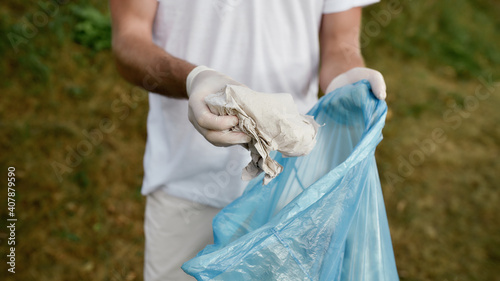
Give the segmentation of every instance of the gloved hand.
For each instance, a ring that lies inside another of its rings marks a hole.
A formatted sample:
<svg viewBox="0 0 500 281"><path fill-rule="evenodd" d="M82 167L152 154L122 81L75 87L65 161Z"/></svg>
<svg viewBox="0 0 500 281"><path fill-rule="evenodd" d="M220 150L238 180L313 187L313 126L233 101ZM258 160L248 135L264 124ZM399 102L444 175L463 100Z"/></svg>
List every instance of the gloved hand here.
<svg viewBox="0 0 500 281"><path fill-rule="evenodd" d="M372 90L376 97L381 100L385 100L386 96L386 85L383 77L381 73L375 70L367 68L361 67L356 67L339 75L333 79L330 83L327 88L326 93L329 93L334 90L349 84L351 84L364 79L368 80L371 84Z"/></svg>
<svg viewBox="0 0 500 281"><path fill-rule="evenodd" d="M191 71L188 76L186 82L186 88L189 99L188 102L188 116L190 121L199 132L211 143L216 146L228 146L238 144L248 143L251 138L244 133L228 131L239 123L237 116L218 116L211 113L205 101L206 96L217 92L223 89L227 84L234 85L244 85L235 81L231 78L205 66L198 66Z"/></svg>

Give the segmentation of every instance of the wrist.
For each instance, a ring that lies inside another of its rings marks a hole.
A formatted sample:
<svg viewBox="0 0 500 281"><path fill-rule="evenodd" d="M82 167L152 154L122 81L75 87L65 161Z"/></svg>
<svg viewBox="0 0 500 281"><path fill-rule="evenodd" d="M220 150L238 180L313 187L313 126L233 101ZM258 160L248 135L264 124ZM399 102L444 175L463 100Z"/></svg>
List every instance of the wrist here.
<svg viewBox="0 0 500 281"><path fill-rule="evenodd" d="M193 86L193 82L198 74L207 70L214 70L203 65L199 65L192 70L191 71L188 75L186 79L186 89L188 97L189 97Z"/></svg>

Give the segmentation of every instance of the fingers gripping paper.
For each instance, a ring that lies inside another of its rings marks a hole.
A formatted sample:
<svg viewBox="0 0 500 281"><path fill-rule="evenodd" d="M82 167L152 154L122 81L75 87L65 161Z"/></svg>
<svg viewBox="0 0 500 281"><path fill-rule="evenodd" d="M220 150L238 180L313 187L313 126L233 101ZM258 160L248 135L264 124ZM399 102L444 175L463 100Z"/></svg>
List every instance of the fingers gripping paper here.
<svg viewBox="0 0 500 281"><path fill-rule="evenodd" d="M256 92L244 86L228 85L220 92L207 96L205 100L212 113L219 115L234 115L238 117L240 123L233 130L242 131L253 139L248 145L252 160L243 171L242 180L249 180L259 175L262 171L265 172L264 184L267 184L282 171L282 166L269 156L270 152L277 150L287 157L303 156L309 153L315 145L318 126L313 117L300 114L290 94L272 94Z"/></svg>
<svg viewBox="0 0 500 281"><path fill-rule="evenodd" d="M183 265L184 271L200 280L300 280L343 281L363 280L394 281L398 279L387 219L374 154L376 146L381 140L387 108L386 102L375 99L366 80L336 90L322 98L310 112L318 123L324 124L318 132L317 143L313 150L305 157L284 158L277 152L273 159L283 166L283 172L267 185L262 185L263 174L249 182L244 194L219 212L213 220L214 244L208 246L194 258Z"/></svg>

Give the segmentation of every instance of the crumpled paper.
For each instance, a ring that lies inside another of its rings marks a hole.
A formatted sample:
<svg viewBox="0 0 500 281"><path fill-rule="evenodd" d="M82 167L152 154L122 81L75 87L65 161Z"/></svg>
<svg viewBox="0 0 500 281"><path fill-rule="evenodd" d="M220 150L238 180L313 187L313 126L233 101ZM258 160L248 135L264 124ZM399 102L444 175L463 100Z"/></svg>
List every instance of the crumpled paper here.
<svg viewBox="0 0 500 281"><path fill-rule="evenodd" d="M276 150L281 152L283 156L290 157L302 156L308 154L314 147L316 143L316 137L319 126L312 116L304 115L299 113L291 95L285 93L273 94L257 92L243 86L227 85L220 92L207 96L205 100L211 112L217 115L233 115L238 117L240 123L230 130L245 132L252 139L247 148L251 154L251 161L242 171L242 180L251 180L262 172L266 174L263 181L265 185L282 172L283 167L268 156L270 152Z"/></svg>

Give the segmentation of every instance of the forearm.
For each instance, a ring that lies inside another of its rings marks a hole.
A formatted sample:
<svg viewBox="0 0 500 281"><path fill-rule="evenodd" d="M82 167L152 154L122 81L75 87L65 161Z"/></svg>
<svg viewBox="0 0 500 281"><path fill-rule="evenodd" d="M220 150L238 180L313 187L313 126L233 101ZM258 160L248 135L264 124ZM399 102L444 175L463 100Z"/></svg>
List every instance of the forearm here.
<svg viewBox="0 0 500 281"><path fill-rule="evenodd" d="M320 79L320 88L324 93L328 86L333 79L339 75L355 67L364 67L364 62L361 53L359 40L361 16L362 9L359 6L343 12L327 14L323 15L320 31L321 66L319 75Z"/></svg>
<svg viewBox="0 0 500 281"><path fill-rule="evenodd" d="M341 74L355 67L364 67L364 61L359 48L356 46L344 46L340 43L337 48L326 50L322 52L321 65L319 76L320 89L324 92L326 92L326 89L331 81L336 77Z"/></svg>
<svg viewBox="0 0 500 281"><path fill-rule="evenodd" d="M126 80L147 90L153 92L173 98L187 99L186 86L186 78L189 72L196 66L188 62L170 55L147 38L143 38L133 34L128 35L123 34L113 38L113 50L118 71Z"/></svg>

